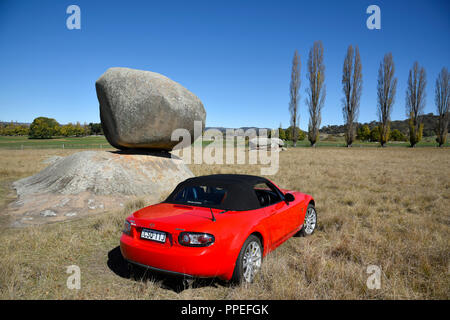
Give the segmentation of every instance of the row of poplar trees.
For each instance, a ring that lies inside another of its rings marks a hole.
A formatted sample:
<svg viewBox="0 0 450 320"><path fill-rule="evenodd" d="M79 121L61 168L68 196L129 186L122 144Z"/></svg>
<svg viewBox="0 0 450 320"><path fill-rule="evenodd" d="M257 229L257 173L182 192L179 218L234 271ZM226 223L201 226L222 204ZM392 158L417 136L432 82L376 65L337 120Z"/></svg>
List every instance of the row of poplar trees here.
<svg viewBox="0 0 450 320"><path fill-rule="evenodd" d="M362 91L362 65L358 47L353 48L350 44L347 50L343 65L342 86L343 93L342 108L345 126L345 138L347 146L351 147L354 141ZM325 68L323 60L323 45L321 41L316 41L309 52L307 67L307 79L309 86L306 91L306 103L309 113L308 138L312 147L319 141L319 130L321 122L321 114L326 94L325 81ZM391 115L396 93L397 79L394 75L395 71L395 66L392 54L387 52L380 64L378 72L377 95L377 109L380 133L379 142L384 147L389 140ZM416 61L409 72L406 94L406 114L409 119L409 141L413 148L422 138L423 125L421 118L425 105L426 71ZM448 130L449 116L450 93L449 74L447 68L442 68L437 78L435 88L435 102L438 115L438 124L436 129L437 141L440 147L445 144ZM293 57L290 86L290 98L289 109L291 118L292 138L295 147L298 140L298 133L294 128L299 127L300 117L299 107L300 97L300 57L296 49Z"/></svg>

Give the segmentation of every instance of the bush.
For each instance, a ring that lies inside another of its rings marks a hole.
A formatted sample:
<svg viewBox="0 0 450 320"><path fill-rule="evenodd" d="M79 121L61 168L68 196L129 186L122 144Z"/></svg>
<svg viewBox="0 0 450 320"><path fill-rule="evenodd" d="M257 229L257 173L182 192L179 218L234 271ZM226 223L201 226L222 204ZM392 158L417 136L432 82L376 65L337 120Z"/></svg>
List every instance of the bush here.
<svg viewBox="0 0 450 320"><path fill-rule="evenodd" d="M75 124L69 123L66 125L61 126L59 130L59 134L62 136L68 137L73 136L79 137L87 135L90 133L90 127L85 125L83 126L79 123Z"/></svg>
<svg viewBox="0 0 450 320"><path fill-rule="evenodd" d="M20 125L16 123L11 122L10 124L2 124L0 127L0 135L3 136L25 136L29 134L29 127L25 125Z"/></svg>
<svg viewBox="0 0 450 320"><path fill-rule="evenodd" d="M101 123L89 123L89 130L91 134L98 135L103 135L103 129Z"/></svg>
<svg viewBox="0 0 450 320"><path fill-rule="evenodd" d="M413 115L412 112L409 121L409 125L410 143L413 148L418 142L420 142L422 139L423 134L423 130L424 126L423 123L419 124L418 128L417 128L413 118Z"/></svg>
<svg viewBox="0 0 450 320"><path fill-rule="evenodd" d="M296 127L297 137L298 137L298 141L303 141L306 137L306 132L302 131L299 127ZM293 137L292 136L292 126L291 126L286 129L285 130L286 140L291 141L292 141Z"/></svg>
<svg viewBox="0 0 450 320"><path fill-rule="evenodd" d="M378 126L375 126L370 132L370 141L374 142L378 142L380 139L380 131Z"/></svg>
<svg viewBox="0 0 450 320"><path fill-rule="evenodd" d="M55 119L43 117L35 118L30 126L29 133L29 139L48 139L55 135L59 132L59 124Z"/></svg>
<svg viewBox="0 0 450 320"><path fill-rule="evenodd" d="M407 140L405 135L400 131L398 129L394 129L391 133L389 139L389 140L394 141L405 141Z"/></svg>
<svg viewBox="0 0 450 320"><path fill-rule="evenodd" d="M379 136L379 141L382 147L384 147L387 142L389 141L390 133L390 124L382 124L382 122L378 128Z"/></svg>
<svg viewBox="0 0 450 320"><path fill-rule="evenodd" d="M280 127L278 130L279 132L279 139L284 140L286 140L286 135L285 130Z"/></svg>
<svg viewBox="0 0 450 320"><path fill-rule="evenodd" d="M357 139L359 139L361 141L369 141L371 138L371 132L369 127L367 124L359 127L358 126L357 133Z"/></svg>

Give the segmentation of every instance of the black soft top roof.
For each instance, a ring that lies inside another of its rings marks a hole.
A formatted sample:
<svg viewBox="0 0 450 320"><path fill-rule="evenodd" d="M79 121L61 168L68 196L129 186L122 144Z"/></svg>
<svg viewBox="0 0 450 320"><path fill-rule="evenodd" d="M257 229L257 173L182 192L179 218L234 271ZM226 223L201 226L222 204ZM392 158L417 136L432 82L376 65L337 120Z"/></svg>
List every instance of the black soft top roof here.
<svg viewBox="0 0 450 320"><path fill-rule="evenodd" d="M271 185L270 181L265 178L251 175L233 174L215 174L190 178L180 183L164 202L173 203L178 203L175 200L178 193L187 187L196 186L202 186L221 187L227 190L227 196L221 204L217 206L211 206L213 208L236 211L251 210L260 208L260 203L254 190L254 186L259 183L267 183Z"/></svg>

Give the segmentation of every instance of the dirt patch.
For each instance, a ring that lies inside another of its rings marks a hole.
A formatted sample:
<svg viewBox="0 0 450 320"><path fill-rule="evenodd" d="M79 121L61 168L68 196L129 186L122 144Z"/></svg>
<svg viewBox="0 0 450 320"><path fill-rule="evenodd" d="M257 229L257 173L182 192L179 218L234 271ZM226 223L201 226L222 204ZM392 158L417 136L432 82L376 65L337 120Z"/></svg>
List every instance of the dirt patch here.
<svg viewBox="0 0 450 320"><path fill-rule="evenodd" d="M74 195L50 194L36 194L19 198L17 201L10 203L7 209L9 219L8 220L10 227L20 227L50 223L80 218L90 214L96 214L104 212L123 208L127 202L136 199L136 196L104 196L94 195L88 191ZM152 203L157 203L160 199L150 196L145 199Z"/></svg>

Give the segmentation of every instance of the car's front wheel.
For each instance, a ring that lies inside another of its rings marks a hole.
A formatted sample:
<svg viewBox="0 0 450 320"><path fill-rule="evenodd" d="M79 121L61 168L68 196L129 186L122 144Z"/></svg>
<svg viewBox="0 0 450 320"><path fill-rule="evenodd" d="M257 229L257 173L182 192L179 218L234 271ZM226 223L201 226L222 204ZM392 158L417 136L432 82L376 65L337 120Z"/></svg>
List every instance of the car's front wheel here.
<svg viewBox="0 0 450 320"><path fill-rule="evenodd" d="M234 271L232 278L232 282L237 283L249 283L253 282L255 275L261 267L263 251L260 239L254 235L250 235L247 239L242 247L239 255L237 259Z"/></svg>
<svg viewBox="0 0 450 320"><path fill-rule="evenodd" d="M307 236L313 234L314 231L317 225L317 213L315 208L313 204L309 204L306 212L304 222L302 228L298 233L299 236Z"/></svg>

